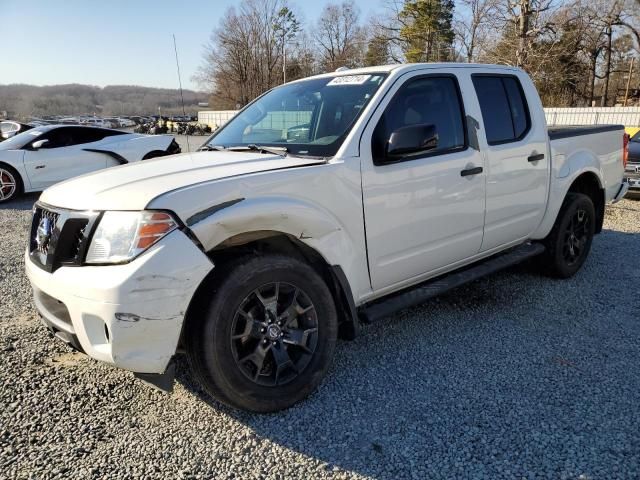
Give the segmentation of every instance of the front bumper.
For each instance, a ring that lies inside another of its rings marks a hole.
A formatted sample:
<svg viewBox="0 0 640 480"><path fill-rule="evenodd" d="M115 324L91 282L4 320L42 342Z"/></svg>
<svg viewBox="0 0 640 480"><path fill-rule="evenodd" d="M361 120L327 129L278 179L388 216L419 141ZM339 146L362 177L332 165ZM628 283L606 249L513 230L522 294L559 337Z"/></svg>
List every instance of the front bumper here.
<svg viewBox="0 0 640 480"><path fill-rule="evenodd" d="M50 273L35 265L26 251L25 259L26 273L33 287L35 305L46 324L58 337L96 359L138 373L163 373L176 351L186 311L197 288L214 266L208 258L182 231L176 230L168 235L142 255L128 264L104 266L63 266Z"/></svg>
<svg viewBox="0 0 640 480"><path fill-rule="evenodd" d="M640 176L636 177L637 178L629 177L625 178L625 180L628 184L629 186L629 190L638 191L640 191Z"/></svg>
<svg viewBox="0 0 640 480"><path fill-rule="evenodd" d="M627 164L627 166L624 174L625 180L629 185L629 190L636 191L640 191L640 164Z"/></svg>

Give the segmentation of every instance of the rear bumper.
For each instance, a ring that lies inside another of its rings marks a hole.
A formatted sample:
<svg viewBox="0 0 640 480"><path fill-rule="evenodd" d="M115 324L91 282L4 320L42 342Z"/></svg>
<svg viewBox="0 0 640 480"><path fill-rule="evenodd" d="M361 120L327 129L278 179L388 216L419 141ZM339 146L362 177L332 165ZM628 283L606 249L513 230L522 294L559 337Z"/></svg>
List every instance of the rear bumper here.
<svg viewBox="0 0 640 480"><path fill-rule="evenodd" d="M211 261L181 231L174 231L134 261L123 265L101 266L60 267L51 274L34 264L27 253L25 257L26 272L34 290L34 303L48 328L61 339L95 359L138 373L160 373L164 372L176 350L187 308L198 286L213 267Z"/></svg>

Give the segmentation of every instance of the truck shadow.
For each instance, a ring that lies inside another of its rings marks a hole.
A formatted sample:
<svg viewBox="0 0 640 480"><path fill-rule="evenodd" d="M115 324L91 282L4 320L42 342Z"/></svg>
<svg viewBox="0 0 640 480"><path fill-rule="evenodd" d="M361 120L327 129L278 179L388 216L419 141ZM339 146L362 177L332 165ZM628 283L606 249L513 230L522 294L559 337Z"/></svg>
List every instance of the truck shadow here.
<svg viewBox="0 0 640 480"><path fill-rule="evenodd" d="M607 382L623 393L634 386L633 376L619 369L621 362L633 362L633 358L617 357L622 351L610 347L640 335L639 310L631 305L618 281L624 278L637 285L640 275L632 264L623 260L625 252L640 251L640 235L606 230L595 240L590 258L580 272L570 280L552 280L532 271L529 265L521 265L464 286L448 294L365 327L355 342L339 342L332 369L318 391L306 400L279 414L257 415L235 411L211 399L192 379L183 360L179 362L178 381L200 400L251 428L256 443L270 442L318 461L317 467L330 473L348 471L375 478L423 478L436 470L444 478L484 475L493 478L505 475L503 468L512 468L510 476L521 476L547 462L555 472L574 476L591 473L597 462L584 464L578 452L586 447L580 437L561 433L579 431L586 421L602 426L604 419L626 429L614 412L624 412L625 396L605 395L598 385ZM593 458L612 458L606 440L611 433L604 428L590 431L588 444L594 448ZM618 406L604 415L601 406L607 402ZM615 279L603 272L617 271Z"/></svg>

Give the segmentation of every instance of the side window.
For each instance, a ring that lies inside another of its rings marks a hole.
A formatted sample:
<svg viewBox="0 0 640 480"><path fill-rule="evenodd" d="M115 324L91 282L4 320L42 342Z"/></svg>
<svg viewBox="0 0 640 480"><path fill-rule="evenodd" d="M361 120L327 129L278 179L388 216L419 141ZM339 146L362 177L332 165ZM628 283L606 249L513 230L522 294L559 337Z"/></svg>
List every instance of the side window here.
<svg viewBox="0 0 640 480"><path fill-rule="evenodd" d="M70 128L66 127L61 127L63 128L58 128L51 131L38 138L37 140L47 139L49 141L43 145L42 149L51 149L64 147L68 146L73 145L74 140Z"/></svg>
<svg viewBox="0 0 640 480"><path fill-rule="evenodd" d="M73 127L72 131L73 139L73 145L77 145L95 142L101 140L105 137L105 130L95 128Z"/></svg>
<svg viewBox="0 0 640 480"><path fill-rule="evenodd" d="M442 77L429 76L408 80L398 91L387 106L374 131L372 142L372 151L375 164L385 164L388 142L392 133L404 127L415 125L424 125L427 129L431 126L435 129L436 142L434 147L426 153L415 155L408 154L398 160L409 160L458 150L466 147L463 106L456 79L450 76ZM398 161L397 156L393 161Z"/></svg>
<svg viewBox="0 0 640 480"><path fill-rule="evenodd" d="M50 141L41 148L51 149L91 143L101 140L105 137L110 135L110 131L96 128L77 127L61 127L49 132L38 138L38 140L46 138Z"/></svg>
<svg viewBox="0 0 640 480"><path fill-rule="evenodd" d="M479 101L486 133L488 144L495 145L519 140L526 134L530 127L530 119L523 91L517 78L510 76L497 76L476 75L472 77L477 96Z"/></svg>

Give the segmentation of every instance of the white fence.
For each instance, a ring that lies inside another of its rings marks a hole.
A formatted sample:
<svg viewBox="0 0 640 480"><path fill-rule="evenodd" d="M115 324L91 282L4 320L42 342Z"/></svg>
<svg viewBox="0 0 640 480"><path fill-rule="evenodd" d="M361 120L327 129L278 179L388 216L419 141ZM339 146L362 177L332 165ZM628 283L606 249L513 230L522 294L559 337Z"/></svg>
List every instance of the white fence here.
<svg viewBox="0 0 640 480"><path fill-rule="evenodd" d="M207 124L213 129L220 127L233 117L237 112L236 110L230 110L224 111L202 111L198 112L198 123Z"/></svg>
<svg viewBox="0 0 640 480"><path fill-rule="evenodd" d="M568 125L590 125L613 124L621 124L627 127L640 127L640 107L587 107L583 108L544 108L547 123L549 126ZM213 128L222 126L225 123L238 112L234 110L226 111L204 111L198 112L198 122L206 124Z"/></svg>
<svg viewBox="0 0 640 480"><path fill-rule="evenodd" d="M584 108L545 108L545 113L547 125L551 126L566 125L587 125L620 124L629 127L640 127L640 107L586 107Z"/></svg>

